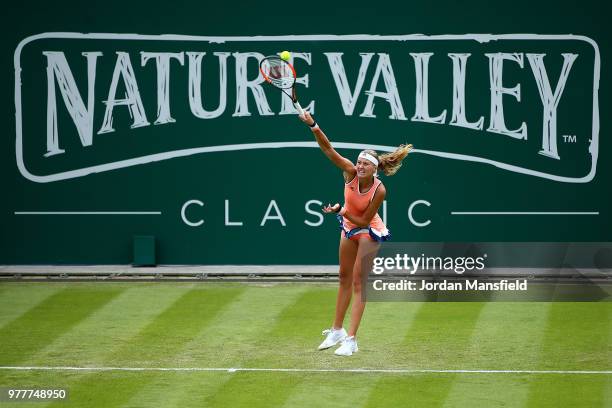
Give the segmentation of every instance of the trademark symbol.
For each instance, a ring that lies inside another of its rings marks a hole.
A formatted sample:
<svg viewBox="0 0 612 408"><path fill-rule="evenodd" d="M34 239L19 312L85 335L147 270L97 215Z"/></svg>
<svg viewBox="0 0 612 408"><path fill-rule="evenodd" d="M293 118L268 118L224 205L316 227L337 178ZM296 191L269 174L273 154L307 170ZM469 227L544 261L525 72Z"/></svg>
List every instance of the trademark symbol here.
<svg viewBox="0 0 612 408"><path fill-rule="evenodd" d="M576 135L562 135L563 139L565 143L576 143L577 139L576 140Z"/></svg>

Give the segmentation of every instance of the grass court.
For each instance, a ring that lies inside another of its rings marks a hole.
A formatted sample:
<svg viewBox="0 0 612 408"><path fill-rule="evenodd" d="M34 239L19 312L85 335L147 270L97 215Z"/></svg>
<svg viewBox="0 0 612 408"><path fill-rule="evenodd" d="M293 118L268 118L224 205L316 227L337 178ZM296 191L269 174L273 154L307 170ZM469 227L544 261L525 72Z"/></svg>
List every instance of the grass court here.
<svg viewBox="0 0 612 408"><path fill-rule="evenodd" d="M67 401L0 403L2 407L350 407L612 407L612 303L485 302L481 303L368 303L358 336L359 352L351 357L336 357L332 350L317 352L321 330L329 327L334 313L336 284L286 283L118 282L2 282L0 286L0 387L31 388L66 388L70 394Z"/></svg>

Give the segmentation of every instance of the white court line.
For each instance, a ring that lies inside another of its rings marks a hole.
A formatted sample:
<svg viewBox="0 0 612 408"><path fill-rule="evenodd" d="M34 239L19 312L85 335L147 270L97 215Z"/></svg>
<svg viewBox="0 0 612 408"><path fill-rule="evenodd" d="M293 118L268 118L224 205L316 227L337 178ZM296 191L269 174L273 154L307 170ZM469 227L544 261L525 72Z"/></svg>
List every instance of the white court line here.
<svg viewBox="0 0 612 408"><path fill-rule="evenodd" d="M493 211L487 212L471 212L451 211L451 215L599 215L599 211L585 212L580 212L576 211L572 212L570 211L564 212L560 211L554 212L532 212L528 211L520 212L521 211L513 212L497 212Z"/></svg>
<svg viewBox="0 0 612 408"><path fill-rule="evenodd" d="M114 212L108 211L102 211L98 212L90 211L42 211L37 212L17 211L13 213L16 215L162 215L161 211L143 212L138 212L118 211Z"/></svg>
<svg viewBox="0 0 612 408"><path fill-rule="evenodd" d="M43 371L153 371L169 371L218 372L222 371L227 372L293 372L316 373L392 373L403 374L436 373L496 374L584 374L588 375L593 374L601 374L608 375L612 374L612 370L602 370L598 371L586 370L446 370L424 369L370 369L366 368L346 369L324 369L280 368L247 368L215 367L87 367L53 366L0 366L0 370Z"/></svg>

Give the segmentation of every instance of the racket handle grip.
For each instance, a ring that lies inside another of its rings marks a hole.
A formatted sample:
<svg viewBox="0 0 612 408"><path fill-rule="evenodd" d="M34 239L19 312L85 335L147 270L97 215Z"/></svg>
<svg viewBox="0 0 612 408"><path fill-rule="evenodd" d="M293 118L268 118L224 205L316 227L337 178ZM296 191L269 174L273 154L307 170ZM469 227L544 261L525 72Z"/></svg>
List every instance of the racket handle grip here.
<svg viewBox="0 0 612 408"><path fill-rule="evenodd" d="M294 106L298 112L299 116L303 116L304 115L304 111L299 103L299 102L296 101L294 104Z"/></svg>

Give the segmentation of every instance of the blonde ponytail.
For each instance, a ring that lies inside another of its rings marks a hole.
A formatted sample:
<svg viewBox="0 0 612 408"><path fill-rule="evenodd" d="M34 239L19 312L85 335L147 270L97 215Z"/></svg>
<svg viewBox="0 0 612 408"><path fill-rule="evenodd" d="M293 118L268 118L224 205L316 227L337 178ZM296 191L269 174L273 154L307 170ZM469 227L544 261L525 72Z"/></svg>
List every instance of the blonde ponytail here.
<svg viewBox="0 0 612 408"><path fill-rule="evenodd" d="M383 171L386 176L390 176L395 174L399 169L402 165L402 161L408 154L412 149L413 145L410 144L406 145L401 145L394 151L389 153L383 154L378 157L379 161L379 169Z"/></svg>

